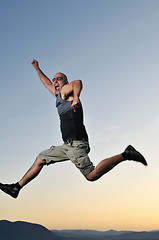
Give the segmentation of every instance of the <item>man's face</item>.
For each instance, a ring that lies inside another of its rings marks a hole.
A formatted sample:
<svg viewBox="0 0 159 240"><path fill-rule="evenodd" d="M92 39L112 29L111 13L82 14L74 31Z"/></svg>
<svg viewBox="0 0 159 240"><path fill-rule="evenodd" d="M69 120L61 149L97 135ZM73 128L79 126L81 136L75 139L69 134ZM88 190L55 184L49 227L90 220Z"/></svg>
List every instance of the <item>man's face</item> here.
<svg viewBox="0 0 159 240"><path fill-rule="evenodd" d="M59 92L64 85L68 83L67 79L65 75L61 73L57 73L57 75L56 73L52 80L54 89L55 91L55 95L58 95Z"/></svg>

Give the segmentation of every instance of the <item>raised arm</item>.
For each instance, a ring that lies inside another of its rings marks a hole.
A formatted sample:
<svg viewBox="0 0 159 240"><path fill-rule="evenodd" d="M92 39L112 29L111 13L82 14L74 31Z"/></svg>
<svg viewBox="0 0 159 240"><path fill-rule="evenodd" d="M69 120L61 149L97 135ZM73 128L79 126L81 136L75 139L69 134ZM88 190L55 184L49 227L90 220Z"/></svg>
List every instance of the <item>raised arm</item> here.
<svg viewBox="0 0 159 240"><path fill-rule="evenodd" d="M32 64L32 65L37 72L38 75L41 81L46 88L55 96L53 85L49 78L45 75L39 67L39 65L38 61L37 61L34 59L31 64Z"/></svg>

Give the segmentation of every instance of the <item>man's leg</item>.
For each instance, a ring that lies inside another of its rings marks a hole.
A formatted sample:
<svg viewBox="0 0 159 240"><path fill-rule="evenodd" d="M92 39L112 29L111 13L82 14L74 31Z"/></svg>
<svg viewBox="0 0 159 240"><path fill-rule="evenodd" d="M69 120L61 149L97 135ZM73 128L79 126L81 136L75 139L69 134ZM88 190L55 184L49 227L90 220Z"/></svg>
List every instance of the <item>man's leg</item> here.
<svg viewBox="0 0 159 240"><path fill-rule="evenodd" d="M111 157L107 159L102 160L96 167L96 168L85 176L87 180L91 181L95 181L115 167L115 166L123 161L128 160L133 160L137 162L139 162L145 165L146 167L147 163L145 159L135 148L130 145L129 145L122 154L117 155L113 157Z"/></svg>
<svg viewBox="0 0 159 240"><path fill-rule="evenodd" d="M122 155L123 154L119 154L119 155L114 156L103 160L96 166L94 170L86 175L86 179L90 181L95 181L115 167L115 166L123 161L125 161Z"/></svg>
<svg viewBox="0 0 159 240"><path fill-rule="evenodd" d="M4 184L0 183L0 189L14 198L17 198L19 193L20 189L32 180L39 174L43 167L46 163L46 161L38 158L37 157L35 161L29 170L26 173L20 181L15 184Z"/></svg>
<svg viewBox="0 0 159 240"><path fill-rule="evenodd" d="M36 159L32 166L31 167L26 173L20 181L18 182L21 188L31 181L32 180L39 174L42 169L45 164L46 166L46 161L44 160L42 160L38 158L36 158Z"/></svg>
<svg viewBox="0 0 159 240"><path fill-rule="evenodd" d="M44 165L53 163L57 162L61 162L69 160L63 149L63 145L61 146L52 146L52 147L41 152L40 152L35 161L31 167L22 178L20 181L14 184L4 184L0 183L0 189L4 192L8 194L14 198L17 198L20 190L23 187L32 180L39 174L42 169Z"/></svg>

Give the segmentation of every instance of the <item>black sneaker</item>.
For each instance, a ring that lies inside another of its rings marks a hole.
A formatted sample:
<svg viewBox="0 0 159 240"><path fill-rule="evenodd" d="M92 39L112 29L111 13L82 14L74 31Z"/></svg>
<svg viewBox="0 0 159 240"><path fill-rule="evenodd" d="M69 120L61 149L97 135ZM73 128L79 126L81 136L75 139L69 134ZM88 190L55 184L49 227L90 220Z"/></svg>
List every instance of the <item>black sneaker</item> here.
<svg viewBox="0 0 159 240"><path fill-rule="evenodd" d="M14 198L17 198L20 190L14 185L16 184L4 184L0 183L0 189L4 192L8 194Z"/></svg>
<svg viewBox="0 0 159 240"><path fill-rule="evenodd" d="M142 154L139 153L133 146L129 145L125 150L123 154L125 157L125 159L137 161L135 162L139 162L145 165L146 166L148 165L145 159L142 155Z"/></svg>

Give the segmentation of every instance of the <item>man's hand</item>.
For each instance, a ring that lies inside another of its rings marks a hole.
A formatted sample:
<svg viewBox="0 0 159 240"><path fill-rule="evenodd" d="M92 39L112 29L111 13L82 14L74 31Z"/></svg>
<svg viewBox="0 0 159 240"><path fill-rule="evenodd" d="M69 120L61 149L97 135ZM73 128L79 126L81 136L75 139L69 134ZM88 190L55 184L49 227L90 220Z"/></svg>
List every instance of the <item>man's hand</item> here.
<svg viewBox="0 0 159 240"><path fill-rule="evenodd" d="M32 66L36 69L34 70L39 70L39 65L38 61L37 61L34 59L31 64L32 64Z"/></svg>
<svg viewBox="0 0 159 240"><path fill-rule="evenodd" d="M79 108L81 107L81 103L78 97L76 97L76 99L75 97L71 106L72 107L74 112L76 112L78 109Z"/></svg>

